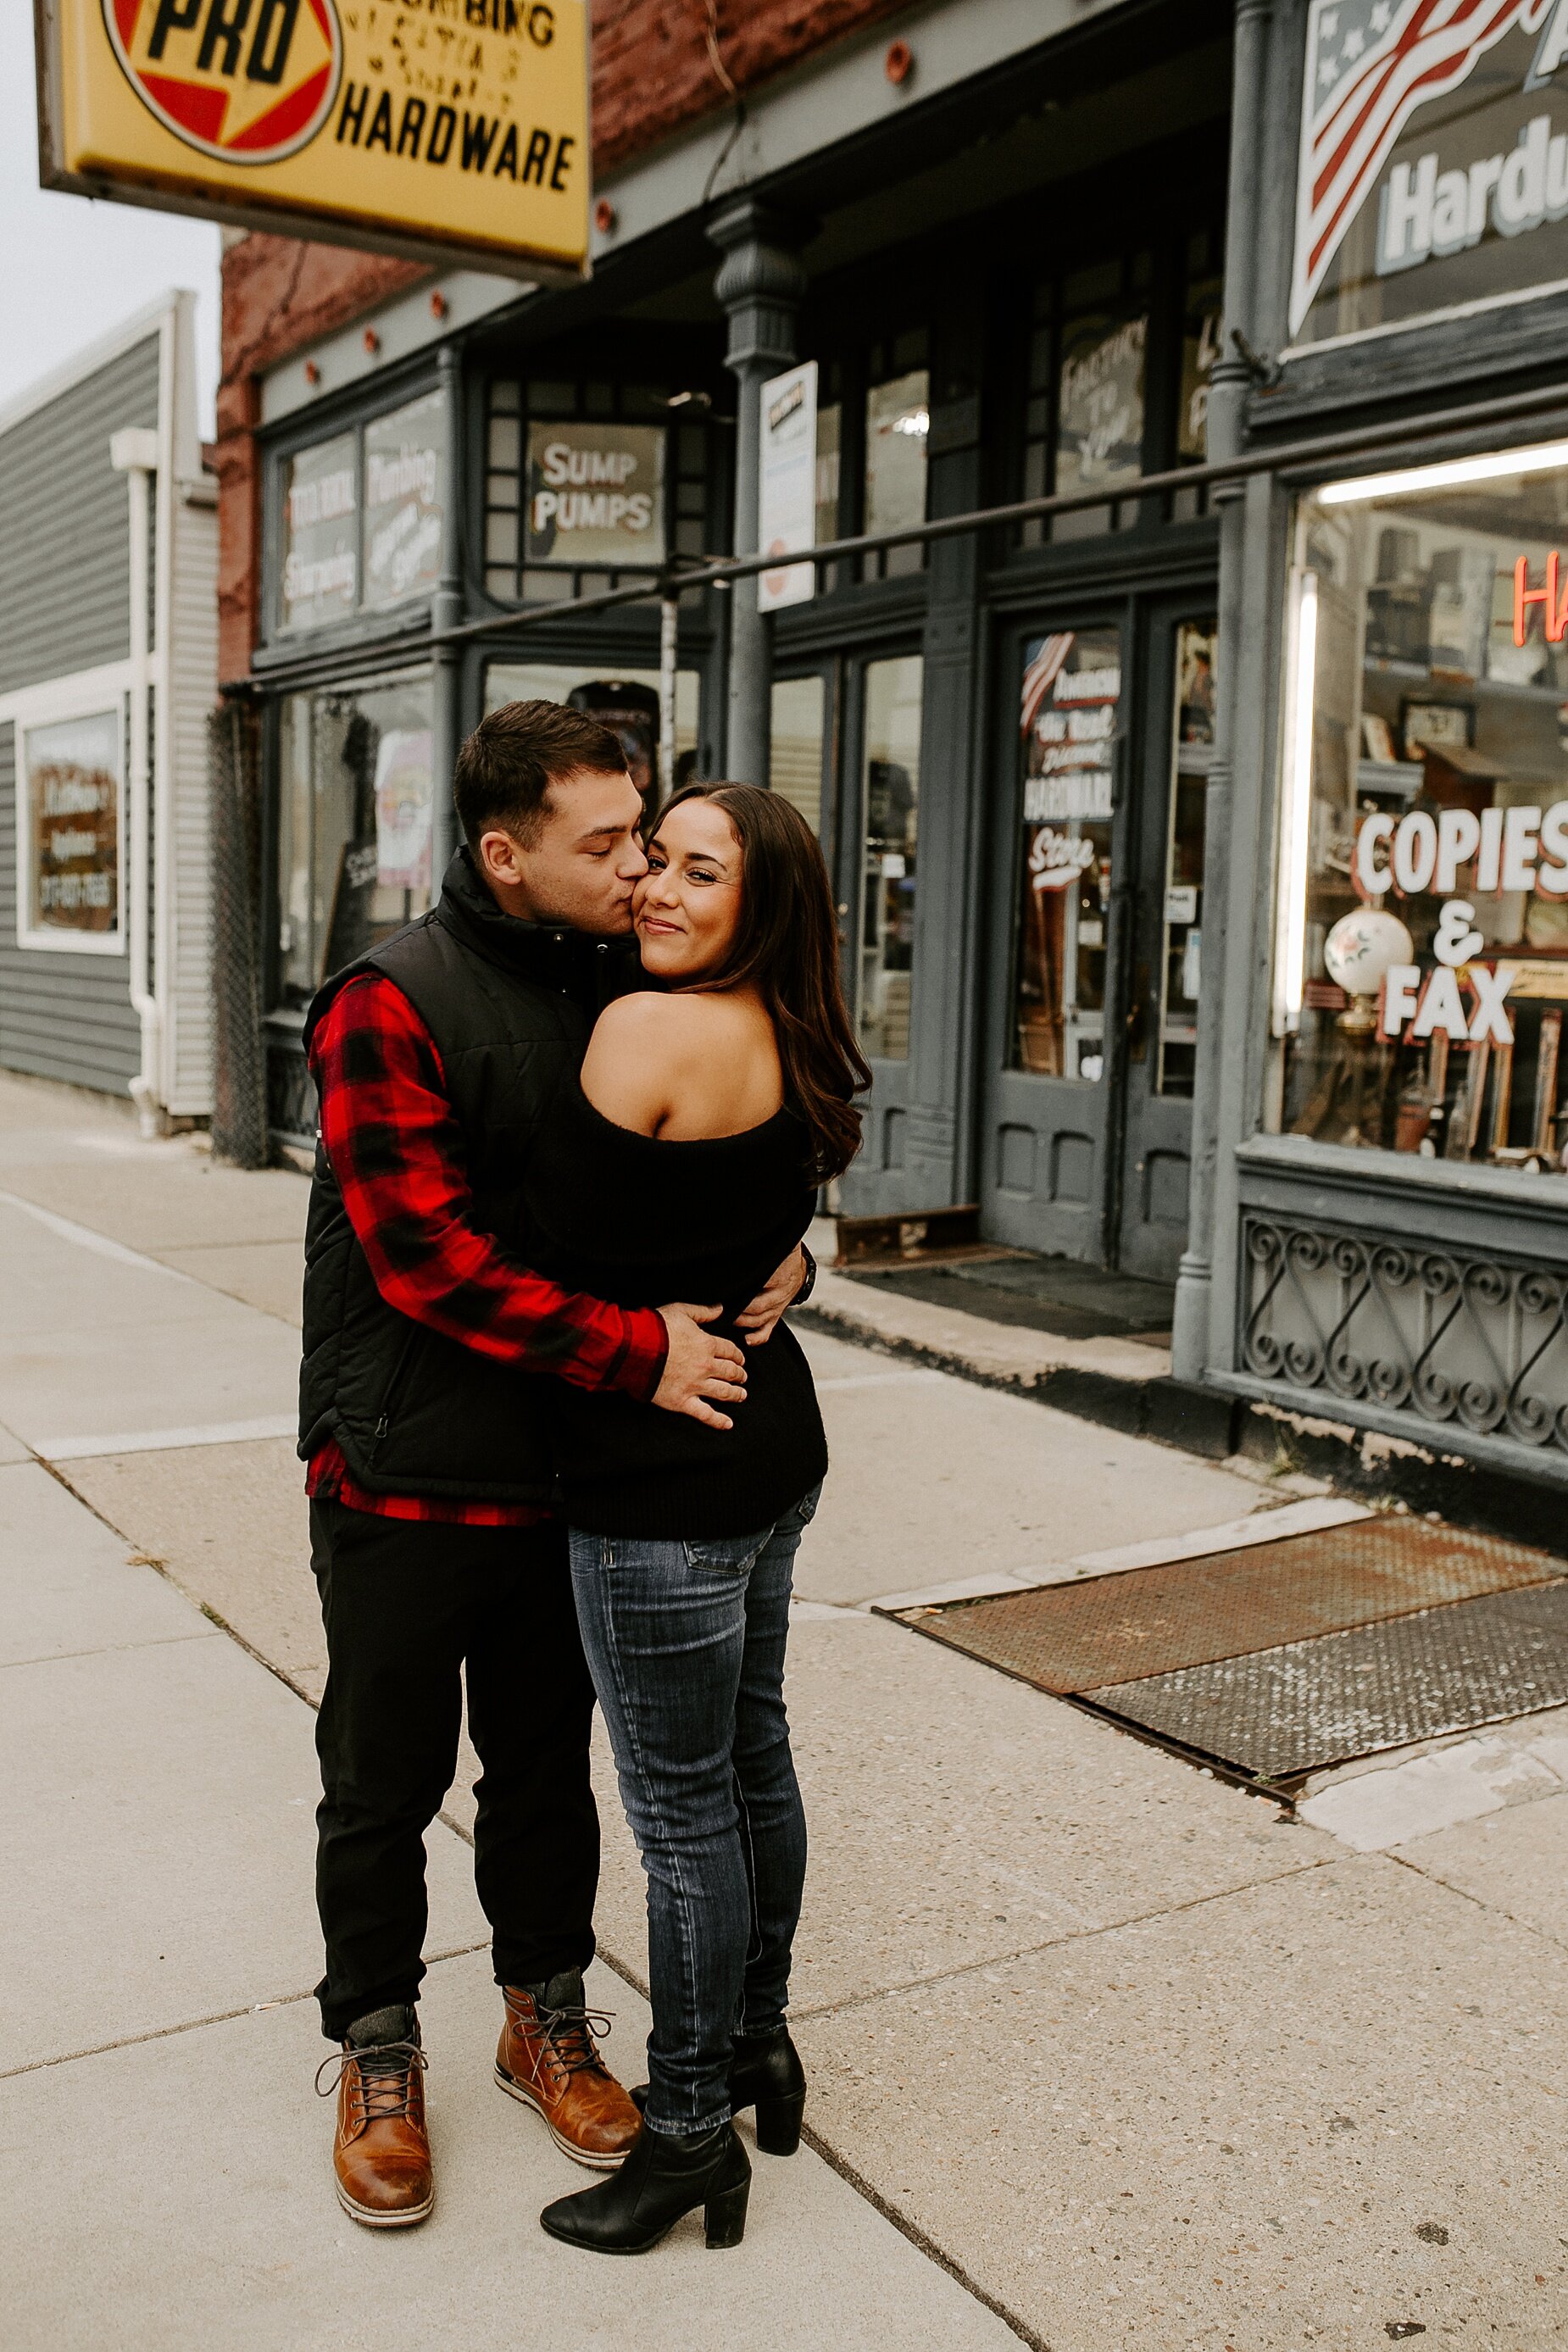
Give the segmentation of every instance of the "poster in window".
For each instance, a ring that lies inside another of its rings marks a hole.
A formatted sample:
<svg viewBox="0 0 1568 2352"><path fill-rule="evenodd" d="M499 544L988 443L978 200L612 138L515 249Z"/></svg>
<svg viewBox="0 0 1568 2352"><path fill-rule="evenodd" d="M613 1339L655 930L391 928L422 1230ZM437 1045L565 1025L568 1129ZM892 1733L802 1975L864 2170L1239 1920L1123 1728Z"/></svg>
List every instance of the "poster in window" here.
<svg viewBox="0 0 1568 2352"><path fill-rule="evenodd" d="M345 434L296 454L285 466L283 508L283 558L280 580L280 625L289 629L318 626L353 613L358 585L358 498L353 434Z"/></svg>
<svg viewBox="0 0 1568 2352"><path fill-rule="evenodd" d="M28 928L46 936L113 937L119 929L121 726L119 713L110 710L78 719L28 729L24 738L29 865L27 878Z"/></svg>
<svg viewBox="0 0 1568 2352"><path fill-rule="evenodd" d="M381 888L423 891L429 887L431 865L432 792L432 735L429 730L387 730L377 745L374 790L376 818L376 884Z"/></svg>
<svg viewBox="0 0 1568 2352"><path fill-rule="evenodd" d="M663 427L602 422L531 422L527 439L526 563L617 568L658 567L665 560L665 467L667 432Z"/></svg>
<svg viewBox="0 0 1568 2352"><path fill-rule="evenodd" d="M440 488L446 438L446 404L441 393L434 392L397 411L371 422L364 429L363 562L363 604L382 611L433 591L439 580L443 513Z"/></svg>
<svg viewBox="0 0 1568 2352"><path fill-rule="evenodd" d="M1100 312L1071 321L1065 330L1058 392L1058 451L1056 488L1060 493L1107 487L1136 478L1142 469L1144 426L1144 369L1147 321L1142 314L1118 320Z"/></svg>
<svg viewBox="0 0 1568 2352"><path fill-rule="evenodd" d="M1428 0L1314 0L1309 8L1289 333L1297 348L1405 327L1423 316L1515 299L1568 279L1568 0L1498 0L1494 6L1432 9Z"/></svg>

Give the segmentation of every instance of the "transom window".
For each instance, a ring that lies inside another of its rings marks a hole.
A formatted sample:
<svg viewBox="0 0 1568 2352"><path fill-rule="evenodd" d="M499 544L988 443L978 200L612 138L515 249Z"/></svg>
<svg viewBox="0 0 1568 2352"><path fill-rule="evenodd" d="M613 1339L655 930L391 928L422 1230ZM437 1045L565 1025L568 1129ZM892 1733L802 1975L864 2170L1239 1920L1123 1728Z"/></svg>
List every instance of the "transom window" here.
<svg viewBox="0 0 1568 2352"><path fill-rule="evenodd" d="M602 381L497 378L489 383L483 578L491 595L509 601L541 602L589 594L660 570L671 552L695 559L709 551L707 429L672 404L668 387Z"/></svg>

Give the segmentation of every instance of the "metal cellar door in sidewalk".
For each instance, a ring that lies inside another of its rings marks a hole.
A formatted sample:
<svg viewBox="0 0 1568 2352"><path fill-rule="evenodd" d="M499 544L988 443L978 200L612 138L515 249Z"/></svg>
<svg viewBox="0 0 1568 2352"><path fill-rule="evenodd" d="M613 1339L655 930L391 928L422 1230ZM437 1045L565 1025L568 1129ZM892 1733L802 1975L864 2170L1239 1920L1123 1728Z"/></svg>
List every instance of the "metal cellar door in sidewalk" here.
<svg viewBox="0 0 1568 2352"><path fill-rule="evenodd" d="M982 1230L989 1240L1172 1281L1186 1238L1191 1111L1201 980L1205 782L1212 751L1214 624L1210 599L1189 595L1181 602L1128 604L1097 614L1048 614L1010 628L1000 650L1005 698L995 757L1008 795L995 813L988 1011L980 1153Z"/></svg>

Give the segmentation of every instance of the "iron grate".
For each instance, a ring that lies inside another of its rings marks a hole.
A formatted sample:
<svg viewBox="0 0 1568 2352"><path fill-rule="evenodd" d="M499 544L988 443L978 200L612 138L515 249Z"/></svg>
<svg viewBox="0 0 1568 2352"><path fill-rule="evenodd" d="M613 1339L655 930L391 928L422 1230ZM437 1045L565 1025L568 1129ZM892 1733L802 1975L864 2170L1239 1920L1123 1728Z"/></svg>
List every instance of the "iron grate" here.
<svg viewBox="0 0 1568 2352"><path fill-rule="evenodd" d="M1568 1580L1532 1591L1497 1593L1388 1622L1084 1693L1089 1703L1175 1744L1214 1757L1252 1780L1282 1782L1331 1764L1568 1702Z"/></svg>
<svg viewBox="0 0 1568 2352"><path fill-rule="evenodd" d="M910 1627L1053 1693L1075 1698L1172 1745L1206 1756L1245 1779L1278 1782L1347 1759L1568 1701L1568 1580L1558 1559L1502 1539L1396 1517L1380 1517L1226 1553L984 1600L898 1612Z"/></svg>
<svg viewBox="0 0 1568 2352"><path fill-rule="evenodd" d="M1198 1559L920 1612L901 1612L921 1629L1056 1693L1066 1695L1237 1656L1494 1591L1539 1584L1563 1573L1561 1562L1491 1537L1394 1517L1375 1517Z"/></svg>

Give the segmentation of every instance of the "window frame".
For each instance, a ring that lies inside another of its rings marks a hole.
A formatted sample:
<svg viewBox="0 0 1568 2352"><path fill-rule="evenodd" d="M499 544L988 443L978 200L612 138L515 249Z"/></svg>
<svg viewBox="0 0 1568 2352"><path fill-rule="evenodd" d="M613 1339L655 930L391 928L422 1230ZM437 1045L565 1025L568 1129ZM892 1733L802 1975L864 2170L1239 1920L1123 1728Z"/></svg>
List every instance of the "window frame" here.
<svg viewBox="0 0 1568 2352"><path fill-rule="evenodd" d="M16 862L15 939L17 949L53 954L127 957L131 947L128 902L130 792L129 759L132 697L137 665L128 660L26 688L0 701L0 722L13 729ZM64 932L37 924L33 903L34 846L26 740L29 733L39 728L101 716L113 716L116 732L116 902L114 929L100 932Z"/></svg>

